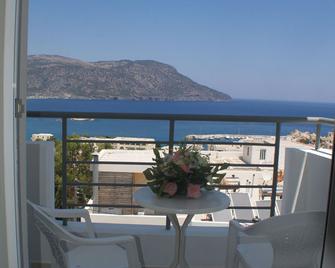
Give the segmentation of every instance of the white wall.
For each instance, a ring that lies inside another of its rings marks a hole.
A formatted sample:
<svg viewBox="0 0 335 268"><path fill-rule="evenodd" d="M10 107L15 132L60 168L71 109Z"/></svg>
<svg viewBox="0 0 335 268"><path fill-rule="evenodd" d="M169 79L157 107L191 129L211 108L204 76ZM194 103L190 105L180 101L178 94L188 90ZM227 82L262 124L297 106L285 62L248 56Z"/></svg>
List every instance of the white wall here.
<svg viewBox="0 0 335 268"><path fill-rule="evenodd" d="M54 208L55 200L54 175L54 142L29 142L27 145L27 198L34 203L47 207ZM33 222L32 215L28 209L28 223L29 249L29 259L30 263L51 263L53 259L49 247L49 245L44 237L40 233L35 226Z"/></svg>
<svg viewBox="0 0 335 268"><path fill-rule="evenodd" d="M54 208L55 203L55 199L54 174L54 167L55 162L54 158L55 154L54 150L54 142L48 141L50 142L27 142L27 195L29 200L33 202L47 207Z"/></svg>
<svg viewBox="0 0 335 268"><path fill-rule="evenodd" d="M282 211L283 214L299 211L319 210L326 211L328 198L331 163L331 155L313 150L309 150L293 148L287 148L286 153L284 179Z"/></svg>
<svg viewBox="0 0 335 268"><path fill-rule="evenodd" d="M253 146L245 146L247 145L243 146L243 157L242 155L243 160L247 163L251 163L251 159L252 151Z"/></svg>
<svg viewBox="0 0 335 268"><path fill-rule="evenodd" d="M170 230L165 230L165 226L118 224L95 224L95 228L99 235L99 236L111 236L129 234L134 235L140 239L146 267L166 267L172 260L174 252L174 240L175 236L173 228ZM205 226L190 226L187 231L186 248L186 258L192 268L222 268L225 260L225 252L227 252L227 241L228 227L214 226L209 227ZM73 232L77 232L81 233L85 231L83 223L75 223L73 222L68 224L68 229Z"/></svg>

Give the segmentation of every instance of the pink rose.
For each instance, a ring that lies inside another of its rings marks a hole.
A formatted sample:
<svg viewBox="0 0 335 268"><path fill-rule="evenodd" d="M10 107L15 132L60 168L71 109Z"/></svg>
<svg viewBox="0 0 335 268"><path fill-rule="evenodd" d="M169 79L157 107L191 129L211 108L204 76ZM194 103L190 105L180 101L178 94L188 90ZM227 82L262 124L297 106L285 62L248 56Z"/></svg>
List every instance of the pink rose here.
<svg viewBox="0 0 335 268"><path fill-rule="evenodd" d="M190 171L190 167L188 165L184 164L179 167L186 173L189 173Z"/></svg>
<svg viewBox="0 0 335 268"><path fill-rule="evenodd" d="M174 182L169 182L167 183L166 183L164 187L163 192L169 194L167 195L172 196L176 194L177 190L177 188L178 188L176 183Z"/></svg>
<svg viewBox="0 0 335 268"><path fill-rule="evenodd" d="M199 198L201 195L200 188L200 184L195 184L189 183L187 189L187 197L192 198Z"/></svg>

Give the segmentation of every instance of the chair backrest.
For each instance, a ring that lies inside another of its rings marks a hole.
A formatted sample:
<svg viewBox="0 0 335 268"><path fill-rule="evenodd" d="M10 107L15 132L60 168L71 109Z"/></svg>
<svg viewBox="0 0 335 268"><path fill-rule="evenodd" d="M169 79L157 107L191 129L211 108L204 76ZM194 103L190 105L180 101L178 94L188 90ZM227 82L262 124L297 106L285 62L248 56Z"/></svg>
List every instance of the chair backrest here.
<svg viewBox="0 0 335 268"><path fill-rule="evenodd" d="M212 218L214 222L228 222L233 219L232 212L230 209L225 209L220 211L214 212L212 214Z"/></svg>
<svg viewBox="0 0 335 268"><path fill-rule="evenodd" d="M273 217L260 222L246 228L244 232L248 235L258 235L265 236L272 245L274 254L273 268L286 267L318 267L320 252L321 252L325 221L325 212L318 211L316 212L305 212Z"/></svg>
<svg viewBox="0 0 335 268"><path fill-rule="evenodd" d="M230 193L231 201L233 206L246 206L250 207L252 206L251 203L250 198L248 193ZM250 209L234 209L236 218L238 220L246 220L251 221L254 217L253 211Z"/></svg>
<svg viewBox="0 0 335 268"><path fill-rule="evenodd" d="M282 213L281 214L282 206L282 199L278 199L277 201L276 199L276 215L281 215Z"/></svg>
<svg viewBox="0 0 335 268"><path fill-rule="evenodd" d="M52 251L52 253L56 261L60 268L67 268L67 260L66 253L69 249L69 247L74 248L76 245L75 240L75 236L68 232L63 227L59 225L56 220L48 215L46 209L29 201L27 201L32 209L33 217L35 223L37 227L46 238L48 241Z"/></svg>
<svg viewBox="0 0 335 268"><path fill-rule="evenodd" d="M261 220L262 220L266 219L270 217L270 210L268 209L257 209L258 215ZM271 205L271 200L258 200L256 201L255 202L257 207L263 206L270 207Z"/></svg>

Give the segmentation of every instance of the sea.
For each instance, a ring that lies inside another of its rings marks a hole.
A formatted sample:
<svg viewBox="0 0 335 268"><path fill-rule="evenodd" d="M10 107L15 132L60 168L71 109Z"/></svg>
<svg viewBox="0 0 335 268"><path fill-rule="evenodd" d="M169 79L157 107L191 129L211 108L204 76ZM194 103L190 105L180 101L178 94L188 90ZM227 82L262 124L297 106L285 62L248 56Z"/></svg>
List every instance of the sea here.
<svg viewBox="0 0 335 268"><path fill-rule="evenodd" d="M325 103L303 102L256 100L235 99L219 102L197 101L138 101L116 100L86 100L64 99L28 99L27 104L27 111L79 112L107 112L124 113L179 114L226 115L253 116L324 117L335 118L335 103ZM161 141L168 140L169 132L169 125L168 121L144 120L93 119L95 120L68 120L68 135L77 135L95 137L114 137L118 136L129 137L140 137L153 138ZM275 135L275 123L225 122L204 122L176 121L175 128L175 140L184 140L186 135L195 134L230 134L253 135ZM56 139L61 139L61 120L53 118L27 118L26 139L30 139L33 133L52 133ZM281 135L286 135L296 129L303 131L315 132L315 124L288 124L284 123L281 129ZM322 126L321 134L326 135L334 128L330 126Z"/></svg>

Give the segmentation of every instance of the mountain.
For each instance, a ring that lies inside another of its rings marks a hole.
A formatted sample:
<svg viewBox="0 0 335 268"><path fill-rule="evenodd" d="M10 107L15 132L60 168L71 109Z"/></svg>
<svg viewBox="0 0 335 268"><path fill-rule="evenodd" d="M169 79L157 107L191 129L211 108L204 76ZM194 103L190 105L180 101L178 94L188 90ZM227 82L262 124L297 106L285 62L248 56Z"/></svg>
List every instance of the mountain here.
<svg viewBox="0 0 335 268"><path fill-rule="evenodd" d="M164 100L193 101L197 100L218 101L232 99L229 95L199 84L181 74L172 66L155 61L147 60L140 60L132 61L128 60L87 62L75 59L53 55L33 55L28 57L28 98L66 98L81 99L120 99L143 100Z"/></svg>

